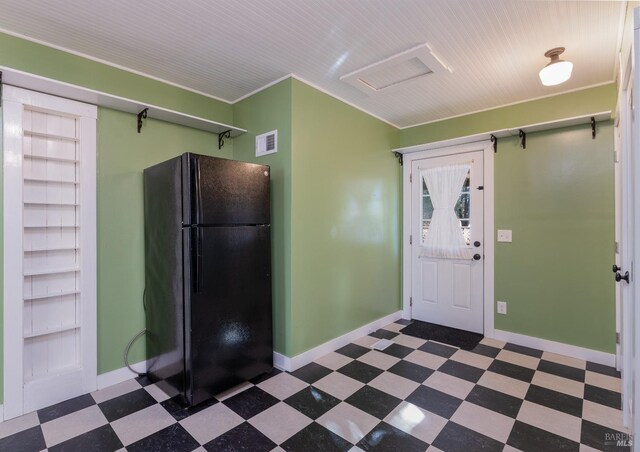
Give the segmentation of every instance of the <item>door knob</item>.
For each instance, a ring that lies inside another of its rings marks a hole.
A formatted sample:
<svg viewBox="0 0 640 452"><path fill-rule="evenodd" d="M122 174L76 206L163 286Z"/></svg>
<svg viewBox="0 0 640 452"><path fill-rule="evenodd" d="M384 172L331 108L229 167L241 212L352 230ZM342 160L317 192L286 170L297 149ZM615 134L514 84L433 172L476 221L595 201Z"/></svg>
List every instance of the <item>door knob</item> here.
<svg viewBox="0 0 640 452"><path fill-rule="evenodd" d="M475 260L479 260L481 259L481 255L479 254L474 254L473 259Z"/></svg>
<svg viewBox="0 0 640 452"><path fill-rule="evenodd" d="M615 273L621 270L621 267L620 267L615 264L612 266L612 270L614 274Z"/></svg>
<svg viewBox="0 0 640 452"><path fill-rule="evenodd" d="M629 282L629 271L625 272L624 276L621 275L620 272L616 272L615 277L616 282L620 282L621 280L625 280L628 284Z"/></svg>
<svg viewBox="0 0 640 452"><path fill-rule="evenodd" d="M475 241L474 244L475 247L479 247L481 246L481 242L477 241Z"/></svg>

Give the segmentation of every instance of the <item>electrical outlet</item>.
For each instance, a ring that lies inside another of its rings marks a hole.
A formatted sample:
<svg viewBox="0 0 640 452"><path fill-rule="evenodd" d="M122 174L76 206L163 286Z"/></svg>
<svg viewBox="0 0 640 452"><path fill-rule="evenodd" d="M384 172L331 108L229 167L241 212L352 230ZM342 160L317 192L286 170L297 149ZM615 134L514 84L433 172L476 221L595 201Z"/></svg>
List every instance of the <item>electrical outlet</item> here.
<svg viewBox="0 0 640 452"><path fill-rule="evenodd" d="M506 315L507 313L507 303L504 301L497 301L497 310L498 314L502 314Z"/></svg>
<svg viewBox="0 0 640 452"><path fill-rule="evenodd" d="M512 241L512 230L498 230L497 233L497 241L500 242L504 242L511 243Z"/></svg>

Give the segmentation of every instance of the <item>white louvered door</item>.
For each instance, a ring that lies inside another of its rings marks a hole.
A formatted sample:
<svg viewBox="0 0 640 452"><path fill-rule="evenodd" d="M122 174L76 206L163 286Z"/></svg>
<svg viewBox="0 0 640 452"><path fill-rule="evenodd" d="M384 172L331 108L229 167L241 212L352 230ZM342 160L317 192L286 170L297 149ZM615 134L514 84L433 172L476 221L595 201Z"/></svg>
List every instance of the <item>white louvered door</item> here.
<svg viewBox="0 0 640 452"><path fill-rule="evenodd" d="M17 88L5 86L3 90L4 184L4 418L8 419L91 391L96 390L96 178L95 159L97 110L94 106Z"/></svg>

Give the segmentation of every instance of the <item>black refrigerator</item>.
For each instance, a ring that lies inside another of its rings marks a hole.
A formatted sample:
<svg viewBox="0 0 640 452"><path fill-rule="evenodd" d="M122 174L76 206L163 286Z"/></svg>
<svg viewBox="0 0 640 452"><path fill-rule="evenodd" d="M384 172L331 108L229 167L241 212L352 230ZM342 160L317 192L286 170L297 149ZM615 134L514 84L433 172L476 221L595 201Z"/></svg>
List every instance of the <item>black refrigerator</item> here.
<svg viewBox="0 0 640 452"><path fill-rule="evenodd" d="M272 370L272 311L271 288L270 201L270 167L189 153L180 156L144 170L145 264L146 285L145 302L147 336L146 345L149 377L171 396L188 406L195 405L230 387Z"/></svg>

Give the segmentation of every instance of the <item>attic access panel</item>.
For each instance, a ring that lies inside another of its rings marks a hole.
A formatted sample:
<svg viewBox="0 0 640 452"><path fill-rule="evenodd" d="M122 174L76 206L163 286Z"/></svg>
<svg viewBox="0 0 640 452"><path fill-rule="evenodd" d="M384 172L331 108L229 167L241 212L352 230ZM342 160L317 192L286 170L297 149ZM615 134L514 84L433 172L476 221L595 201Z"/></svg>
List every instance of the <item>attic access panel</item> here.
<svg viewBox="0 0 640 452"><path fill-rule="evenodd" d="M392 91L407 84L433 75L452 72L451 68L446 65L439 57L434 54L428 44L422 44L342 76L340 80L353 86L366 94L375 94Z"/></svg>

